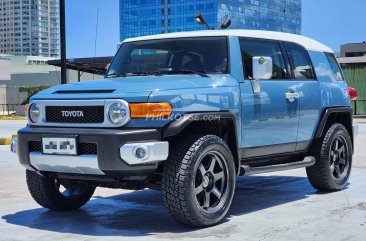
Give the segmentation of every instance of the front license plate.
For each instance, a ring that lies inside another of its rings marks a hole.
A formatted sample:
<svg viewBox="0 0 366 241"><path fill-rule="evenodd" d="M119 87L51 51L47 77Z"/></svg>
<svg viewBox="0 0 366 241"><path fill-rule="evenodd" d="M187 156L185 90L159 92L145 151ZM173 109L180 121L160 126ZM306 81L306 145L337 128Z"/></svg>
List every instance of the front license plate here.
<svg viewBox="0 0 366 241"><path fill-rule="evenodd" d="M76 137L43 137L42 140L43 152L44 154L59 155L77 155Z"/></svg>

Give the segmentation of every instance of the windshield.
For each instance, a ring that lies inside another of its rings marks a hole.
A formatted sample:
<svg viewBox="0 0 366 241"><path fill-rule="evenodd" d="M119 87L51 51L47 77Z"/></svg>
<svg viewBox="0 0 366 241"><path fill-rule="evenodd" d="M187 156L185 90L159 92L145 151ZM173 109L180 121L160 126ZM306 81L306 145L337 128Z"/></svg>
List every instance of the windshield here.
<svg viewBox="0 0 366 241"><path fill-rule="evenodd" d="M184 74L201 73L227 73L228 69L228 50L226 37L196 37L192 38L166 39L130 42L124 43L119 50L110 66L106 76L124 76L140 74L148 75L149 74L154 74L156 75L174 73Z"/></svg>

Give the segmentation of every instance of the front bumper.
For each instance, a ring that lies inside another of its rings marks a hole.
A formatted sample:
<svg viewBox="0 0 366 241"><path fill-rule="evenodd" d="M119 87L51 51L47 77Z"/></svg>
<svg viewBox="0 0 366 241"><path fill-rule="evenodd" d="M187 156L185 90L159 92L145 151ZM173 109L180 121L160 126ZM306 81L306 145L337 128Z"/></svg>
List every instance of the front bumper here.
<svg viewBox="0 0 366 241"><path fill-rule="evenodd" d="M161 131L158 129L130 129L126 130L108 129L90 129L60 128L26 127L18 131L17 146L17 152L20 163L28 169L36 171L77 174L116 176L144 176L154 173L157 168L160 161L164 161L168 155L168 142L161 142ZM39 150L34 151L30 144L35 142L42 143L42 137L49 135L63 137L72 135L77 136L78 144L87 143L91 143L96 144L96 153L81 154L77 156L45 155ZM150 155L140 161L132 155L136 147L142 146L150 151ZM132 154L127 151L131 150Z"/></svg>

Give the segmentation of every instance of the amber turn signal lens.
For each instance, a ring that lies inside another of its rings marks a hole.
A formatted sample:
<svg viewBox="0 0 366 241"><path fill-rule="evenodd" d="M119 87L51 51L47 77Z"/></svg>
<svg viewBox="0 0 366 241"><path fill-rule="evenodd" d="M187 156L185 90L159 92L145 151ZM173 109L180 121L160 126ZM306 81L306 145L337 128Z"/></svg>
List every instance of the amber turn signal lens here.
<svg viewBox="0 0 366 241"><path fill-rule="evenodd" d="M172 111L172 106L168 103L162 102L164 103L135 103L129 104L131 116L131 118L146 118L167 117L171 115Z"/></svg>

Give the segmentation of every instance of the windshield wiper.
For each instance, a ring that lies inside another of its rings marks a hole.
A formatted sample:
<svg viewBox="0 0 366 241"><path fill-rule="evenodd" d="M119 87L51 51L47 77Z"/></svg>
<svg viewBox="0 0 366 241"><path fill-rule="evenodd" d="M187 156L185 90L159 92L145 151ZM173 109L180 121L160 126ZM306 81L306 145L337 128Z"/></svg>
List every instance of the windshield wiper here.
<svg viewBox="0 0 366 241"><path fill-rule="evenodd" d="M123 77L127 77L127 74L123 73L112 73L105 76L107 78L112 78Z"/></svg>
<svg viewBox="0 0 366 241"><path fill-rule="evenodd" d="M206 72L202 70L203 71L196 71L188 69L181 69L177 70L169 71L170 74L196 74L202 77L204 77L209 78L209 77L206 73Z"/></svg>
<svg viewBox="0 0 366 241"><path fill-rule="evenodd" d="M131 73L132 75L145 76L151 75L160 76L162 75L161 72L157 71L141 71L137 72L133 72Z"/></svg>

